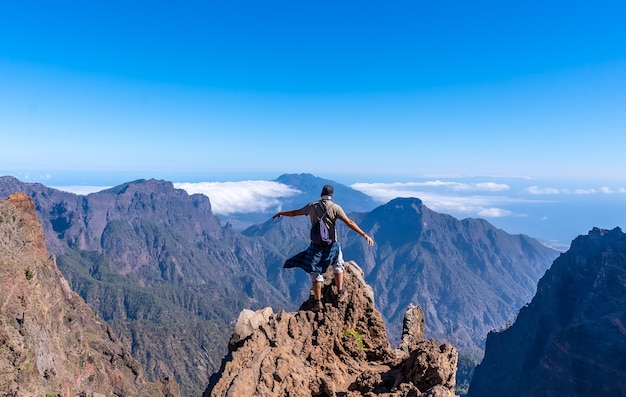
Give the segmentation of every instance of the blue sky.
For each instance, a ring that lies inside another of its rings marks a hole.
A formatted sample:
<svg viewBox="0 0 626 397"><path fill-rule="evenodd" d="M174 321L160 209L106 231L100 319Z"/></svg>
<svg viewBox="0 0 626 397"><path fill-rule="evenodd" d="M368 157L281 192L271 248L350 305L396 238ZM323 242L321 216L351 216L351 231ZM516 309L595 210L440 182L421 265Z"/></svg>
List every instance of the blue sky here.
<svg viewBox="0 0 626 397"><path fill-rule="evenodd" d="M0 173L52 185L113 185L140 178L159 178L180 182L220 182L275 179L279 174L304 172L377 191L382 182L389 192L400 182L410 191L424 182L441 193L431 201L444 209L442 192L455 192L455 197L476 197L478 191L456 190L433 182L504 184L510 188L488 193L496 197L568 202L584 197L610 221L611 215L595 196L617 204L624 202L626 127L626 4L619 1L574 2L554 1L393 1L379 2L207 1L157 2L7 1L0 3L0 131L2 138ZM498 203L467 214L511 219L522 210Z"/></svg>

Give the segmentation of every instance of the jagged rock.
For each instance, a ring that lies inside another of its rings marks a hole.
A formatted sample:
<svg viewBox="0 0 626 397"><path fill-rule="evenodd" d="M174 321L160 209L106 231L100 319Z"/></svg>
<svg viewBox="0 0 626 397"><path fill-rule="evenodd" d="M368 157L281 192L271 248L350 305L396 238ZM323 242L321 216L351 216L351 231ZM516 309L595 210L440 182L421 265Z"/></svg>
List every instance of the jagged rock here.
<svg viewBox="0 0 626 397"><path fill-rule="evenodd" d="M521 309L515 323L505 330L491 332L488 336L484 360L476 369L469 390L469 397L498 396L626 396L626 285L626 235L618 228L606 230L595 228L586 236L579 236L572 243L571 248L557 259L539 282L536 295L528 305Z"/></svg>
<svg viewBox="0 0 626 397"><path fill-rule="evenodd" d="M409 305L404 317L403 324L403 328L401 340L398 348L400 354L407 355L413 350L415 349L416 345L424 340L425 321L423 312L419 306Z"/></svg>
<svg viewBox="0 0 626 397"><path fill-rule="evenodd" d="M453 391L455 384L456 366L458 358L458 354L452 345L448 344L440 345L433 340L426 342L423 341L415 345L415 349L410 352L408 357L399 365L390 372L396 385L404 383L410 383L416 386L421 390L429 390L438 385Z"/></svg>
<svg viewBox="0 0 626 397"><path fill-rule="evenodd" d="M324 311L317 313L310 311L311 300L304 302L297 313L281 311L275 314L268 308L254 312L245 309L237 320L229 346L229 352L223 361L220 371L214 374L204 396L332 396L341 395L354 397L365 396L403 397L428 395L434 397L454 397L457 352L450 344L439 345L434 341L423 341L423 314L419 307L411 306L407 312L403 349L392 351L381 314L375 309L372 289L365 283L362 271L355 262L347 262L345 276L346 298L337 300L331 269L326 275L323 291Z"/></svg>
<svg viewBox="0 0 626 397"><path fill-rule="evenodd" d="M33 201L21 192L0 201L0 392L5 396L82 396L87 397L110 396L180 396L178 385L167 379L157 382L147 382L143 376L143 370L109 328L84 302L78 295L72 292L56 265L54 257L47 252L42 226L37 217Z"/></svg>
<svg viewBox="0 0 626 397"><path fill-rule="evenodd" d="M266 324L274 313L270 306L258 311L253 311L245 308L240 314L234 327L232 335L229 344L233 345L245 339L254 333L262 324Z"/></svg>

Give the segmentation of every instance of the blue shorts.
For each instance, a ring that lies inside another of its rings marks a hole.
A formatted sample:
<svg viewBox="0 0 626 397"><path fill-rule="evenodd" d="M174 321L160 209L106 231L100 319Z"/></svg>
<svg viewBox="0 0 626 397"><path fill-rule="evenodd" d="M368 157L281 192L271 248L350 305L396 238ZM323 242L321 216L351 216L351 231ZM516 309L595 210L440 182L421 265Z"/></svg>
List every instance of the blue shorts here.
<svg viewBox="0 0 626 397"><path fill-rule="evenodd" d="M333 273L336 274L343 273L345 264L342 253L341 248L339 248L339 252L338 253L336 262L332 265L333 269ZM310 273L310 275L312 282L323 282L324 280L324 275L321 273Z"/></svg>

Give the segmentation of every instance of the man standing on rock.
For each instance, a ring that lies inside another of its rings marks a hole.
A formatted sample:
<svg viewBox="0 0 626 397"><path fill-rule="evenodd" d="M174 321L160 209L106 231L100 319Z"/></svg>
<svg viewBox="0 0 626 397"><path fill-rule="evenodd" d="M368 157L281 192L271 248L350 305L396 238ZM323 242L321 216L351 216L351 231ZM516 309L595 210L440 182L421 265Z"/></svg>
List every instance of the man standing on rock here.
<svg viewBox="0 0 626 397"><path fill-rule="evenodd" d="M335 224L337 219L341 220L350 228L366 239L369 246L374 244L373 239L364 232L360 228L354 221L348 218L341 206L331 201L334 191L333 185L325 185L321 192L321 200L309 203L300 209L277 212L272 218L273 220L285 216L293 217L294 216L309 215L312 225L311 242L307 250L303 251L288 259L282 267L287 268L299 267L309 273L311 277L315 302L313 311L318 312L323 308L321 297L323 275L329 266L333 265L334 278L340 300L345 293L343 287L343 271L344 263L340 247L335 232ZM328 241L321 241L316 237L320 234L316 229L324 224L328 231ZM316 225L319 221L321 225Z"/></svg>

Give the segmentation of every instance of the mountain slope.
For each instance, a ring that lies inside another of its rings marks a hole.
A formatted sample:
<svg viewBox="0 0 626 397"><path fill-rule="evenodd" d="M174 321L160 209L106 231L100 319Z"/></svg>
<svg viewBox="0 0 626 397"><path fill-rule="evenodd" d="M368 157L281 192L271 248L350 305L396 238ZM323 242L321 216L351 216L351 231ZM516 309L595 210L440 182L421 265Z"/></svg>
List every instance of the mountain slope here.
<svg viewBox="0 0 626 397"><path fill-rule="evenodd" d="M536 283L556 256L557 252L524 235L511 235L480 219L458 219L429 210L419 199L396 199L365 215L355 216L361 226L370 230L378 245L375 253L359 239L352 239L345 244L344 255L362 261L369 281L379 293L387 297L384 314L390 321L399 320L403 310L410 302L417 302L422 306L433 337L448 341L459 348L482 347L486 333L512 319L518 309L530 300L536 288Z"/></svg>
<svg viewBox="0 0 626 397"><path fill-rule="evenodd" d="M480 219L458 220L450 216L429 210L419 199L394 199L368 213L349 214L376 242L372 248L359 236L350 231L340 221L338 229L345 259L359 262L365 273L367 282L377 291L377 303L387 322L391 340L397 343L400 333L399 324L408 304L419 304L423 308L429 328L429 336L452 343L460 349L482 349L486 335L491 329L500 327L513 318L518 309L528 302L534 293L536 283L556 256L557 252L526 236L509 234ZM305 297L306 290L297 290L290 285L294 270L281 269L283 260L306 247L309 227L306 219L295 218L269 222L245 230L243 234L264 240L266 245L276 252L275 263L268 263L269 273L277 269L274 279L276 287L295 298ZM285 284L291 287L288 291L283 290Z"/></svg>
<svg viewBox="0 0 626 397"><path fill-rule="evenodd" d="M6 395L57 396L122 395L180 396L177 384L165 380L155 383L146 383L140 366L130 355L126 348L114 337L110 328L71 290L46 249L43 230L38 220L32 200L23 194L14 194L6 201L0 201L0 390Z"/></svg>
<svg viewBox="0 0 626 397"><path fill-rule="evenodd" d="M580 236L573 241L569 250L557 258L538 284L537 293L528 306L523 308L512 326L502 332L493 332L488 335L484 361L477 367L469 392L471 397L490 396L527 396L531 395L552 396L626 396L626 264L626 235L618 228L609 231L595 228L586 236Z"/></svg>
<svg viewBox="0 0 626 397"><path fill-rule="evenodd" d="M130 182L105 191L83 196L60 192L42 185L21 183L12 177L0 178L0 193L10 194L14 191L23 191L34 199L51 250L57 255L59 267L76 292L107 321L146 369L147 375L153 380L170 374L176 378L184 395L200 395L225 352L230 324L243 308L278 307L295 307L266 280L265 249L228 227L221 227L219 220L212 214L209 199L202 195L188 195L168 182L152 180Z"/></svg>

